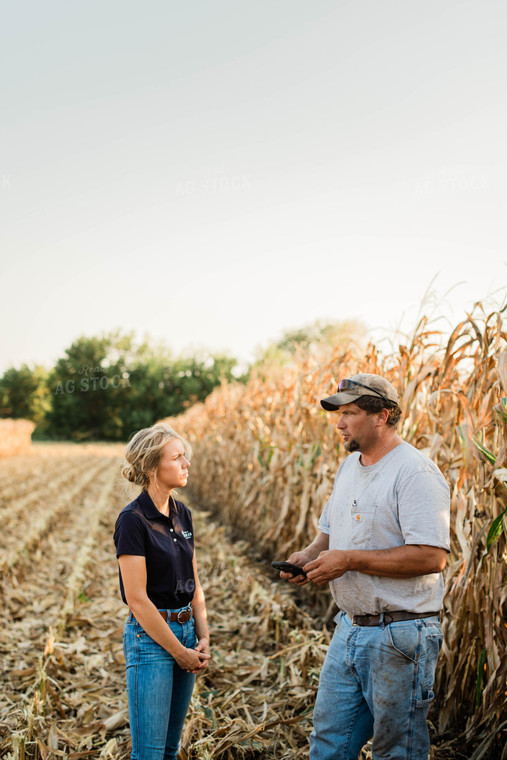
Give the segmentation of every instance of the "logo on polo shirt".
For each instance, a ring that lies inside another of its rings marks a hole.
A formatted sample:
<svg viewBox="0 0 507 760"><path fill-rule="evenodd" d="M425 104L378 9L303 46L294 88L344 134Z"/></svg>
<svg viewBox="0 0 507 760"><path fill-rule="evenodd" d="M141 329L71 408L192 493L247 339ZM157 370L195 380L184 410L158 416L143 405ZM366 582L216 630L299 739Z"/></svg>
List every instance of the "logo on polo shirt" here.
<svg viewBox="0 0 507 760"><path fill-rule="evenodd" d="M183 537L187 539L193 538L192 537L192 532L185 530L183 530L182 533Z"/></svg>

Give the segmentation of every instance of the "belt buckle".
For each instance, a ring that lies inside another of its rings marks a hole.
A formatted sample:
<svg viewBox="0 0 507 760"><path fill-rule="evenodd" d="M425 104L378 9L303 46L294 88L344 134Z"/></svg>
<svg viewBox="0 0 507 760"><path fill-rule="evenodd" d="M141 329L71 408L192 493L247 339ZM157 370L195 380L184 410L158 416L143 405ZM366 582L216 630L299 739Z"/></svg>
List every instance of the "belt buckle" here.
<svg viewBox="0 0 507 760"><path fill-rule="evenodd" d="M180 620L180 615L188 615L189 611L189 610L187 607L186 609L180 610L177 614L177 622L181 624L189 619L189 617L186 617L185 620Z"/></svg>

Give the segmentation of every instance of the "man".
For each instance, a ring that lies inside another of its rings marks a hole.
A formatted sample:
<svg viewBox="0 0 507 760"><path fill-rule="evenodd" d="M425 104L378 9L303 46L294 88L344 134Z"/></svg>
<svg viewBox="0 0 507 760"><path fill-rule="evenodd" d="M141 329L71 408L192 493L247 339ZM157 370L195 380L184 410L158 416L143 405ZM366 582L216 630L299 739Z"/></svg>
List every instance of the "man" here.
<svg viewBox="0 0 507 760"><path fill-rule="evenodd" d="M310 760L356 760L362 747L371 737L374 760L428 760L429 740L426 718L431 700L435 668L442 641L439 616L443 595L442 573L449 548L449 487L434 462L400 438L395 429L401 413L397 391L386 379L374 374L359 374L339 383L337 394L320 401L324 409L339 414L337 429L341 432L347 452L351 452L339 468L331 496L321 515L318 535L310 545L289 557L289 561L304 568L307 578L281 573L282 577L298 585L312 582L322 585L328 582L339 612L335 619L337 625L322 669L314 714L314 728L310 737Z"/></svg>

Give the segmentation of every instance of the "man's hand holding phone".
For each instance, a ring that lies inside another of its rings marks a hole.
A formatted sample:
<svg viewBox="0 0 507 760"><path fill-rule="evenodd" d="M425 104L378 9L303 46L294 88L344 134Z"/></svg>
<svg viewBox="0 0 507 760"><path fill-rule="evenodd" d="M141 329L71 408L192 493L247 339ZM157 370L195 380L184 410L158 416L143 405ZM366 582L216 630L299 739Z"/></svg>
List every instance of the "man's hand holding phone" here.
<svg viewBox="0 0 507 760"><path fill-rule="evenodd" d="M287 563L273 563L274 566L281 565L276 569L280 569L280 577L296 585L301 586L310 582L303 569L306 564L312 560L305 552L294 552L288 559ZM294 568L289 568L291 564Z"/></svg>

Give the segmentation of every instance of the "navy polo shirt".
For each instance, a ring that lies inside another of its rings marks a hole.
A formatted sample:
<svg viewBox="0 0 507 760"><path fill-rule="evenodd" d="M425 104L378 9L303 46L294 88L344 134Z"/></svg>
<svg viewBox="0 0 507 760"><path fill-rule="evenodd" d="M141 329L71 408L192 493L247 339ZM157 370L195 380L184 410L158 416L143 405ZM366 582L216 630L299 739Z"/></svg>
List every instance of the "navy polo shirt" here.
<svg viewBox="0 0 507 760"><path fill-rule="evenodd" d="M158 510L148 493L144 491L121 511L116 522L114 537L117 557L124 554L146 557L147 579L147 595L158 609L176 609L188 605L192 600L195 588L195 581L192 561L194 550L193 528L190 510L181 502L170 498L170 517L165 516ZM127 604L122 578L119 570L120 589L123 601Z"/></svg>

